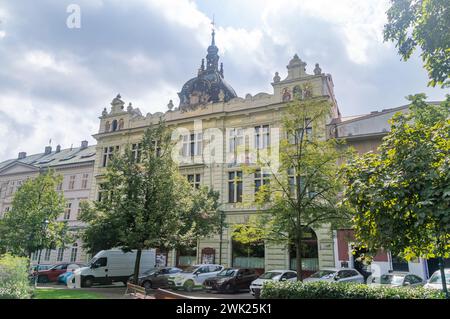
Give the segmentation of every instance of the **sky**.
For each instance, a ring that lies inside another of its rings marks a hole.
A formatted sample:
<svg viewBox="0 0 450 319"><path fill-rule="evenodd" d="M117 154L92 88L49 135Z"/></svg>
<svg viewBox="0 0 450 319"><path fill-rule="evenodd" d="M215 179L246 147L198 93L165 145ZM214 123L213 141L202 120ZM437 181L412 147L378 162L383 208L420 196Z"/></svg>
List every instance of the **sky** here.
<svg viewBox="0 0 450 319"><path fill-rule="evenodd" d="M307 72L312 73L315 63L319 63L323 72L332 74L338 104L343 117L407 104L405 97L410 94L424 92L430 100L442 100L448 90L427 87L428 79L418 52L407 62L401 61L393 44L383 42L382 32L389 0L244 0L127 0L0 0L0 161L16 157L21 150L31 154L43 152L44 148L50 141L54 149L58 143L64 148L77 147L85 138L91 145L96 141L90 136L98 132L100 115L104 107L109 108L111 100L119 93L127 104L131 102L145 114L165 111L171 98L177 106L179 92L186 81L195 76L211 39L211 21L214 15L217 46L227 82L231 84L240 97L261 92L274 93L270 84L276 70L282 78L286 76L286 65L296 52L307 65ZM73 19L78 11L73 9L73 3L79 8L80 19Z"/></svg>

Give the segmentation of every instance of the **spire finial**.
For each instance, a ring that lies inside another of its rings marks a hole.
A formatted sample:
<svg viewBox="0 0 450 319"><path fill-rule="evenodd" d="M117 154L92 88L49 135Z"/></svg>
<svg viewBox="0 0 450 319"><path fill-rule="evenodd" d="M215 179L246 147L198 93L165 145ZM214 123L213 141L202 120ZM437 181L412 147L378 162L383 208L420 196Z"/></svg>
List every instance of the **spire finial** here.
<svg viewBox="0 0 450 319"><path fill-rule="evenodd" d="M211 45L215 45L215 17L213 13L213 18L211 23L212 27L212 40Z"/></svg>

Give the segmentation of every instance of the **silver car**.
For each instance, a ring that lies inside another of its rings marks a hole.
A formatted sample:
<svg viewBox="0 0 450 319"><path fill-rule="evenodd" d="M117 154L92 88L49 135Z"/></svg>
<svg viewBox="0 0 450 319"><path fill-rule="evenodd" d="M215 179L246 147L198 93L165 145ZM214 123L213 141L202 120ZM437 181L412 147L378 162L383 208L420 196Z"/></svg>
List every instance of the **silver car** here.
<svg viewBox="0 0 450 319"><path fill-rule="evenodd" d="M309 277L303 280L305 282L326 281L331 282L349 282L364 283L364 278L358 271L354 269L344 268L326 268L320 270L313 274Z"/></svg>
<svg viewBox="0 0 450 319"><path fill-rule="evenodd" d="M414 274L407 272L392 271L385 274L381 275L381 277L369 277L367 283L372 286L377 286L398 287L403 287L414 288L424 286L425 282L422 278Z"/></svg>

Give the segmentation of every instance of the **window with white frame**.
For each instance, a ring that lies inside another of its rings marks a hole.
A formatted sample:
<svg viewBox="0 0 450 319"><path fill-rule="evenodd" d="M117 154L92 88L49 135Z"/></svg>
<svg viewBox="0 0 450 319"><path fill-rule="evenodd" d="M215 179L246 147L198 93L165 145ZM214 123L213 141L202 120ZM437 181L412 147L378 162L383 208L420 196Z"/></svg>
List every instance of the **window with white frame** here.
<svg viewBox="0 0 450 319"><path fill-rule="evenodd" d="M69 190L73 190L75 187L76 175L73 175L69 177L69 183L68 188Z"/></svg>
<svg viewBox="0 0 450 319"><path fill-rule="evenodd" d="M139 163L141 160L142 147L142 143L133 143L131 147L131 152L133 160L134 161L137 163Z"/></svg>
<svg viewBox="0 0 450 319"><path fill-rule="evenodd" d="M70 219L71 211L72 203L67 203L65 208L64 215L64 220L68 220Z"/></svg>
<svg viewBox="0 0 450 319"><path fill-rule="evenodd" d="M57 261L59 262L63 261L64 254L64 250L66 250L62 247L58 249L57 256Z"/></svg>
<svg viewBox="0 0 450 319"><path fill-rule="evenodd" d="M39 253L40 252L36 251L32 253L31 259L33 260L37 260L38 259L38 255Z"/></svg>
<svg viewBox="0 0 450 319"><path fill-rule="evenodd" d="M242 202L243 185L242 178L242 171L235 171L231 172L228 172L228 202L231 203Z"/></svg>
<svg viewBox="0 0 450 319"><path fill-rule="evenodd" d="M255 145L256 149L264 149L269 147L270 145L270 126L268 125L261 125L255 127Z"/></svg>
<svg viewBox="0 0 450 319"><path fill-rule="evenodd" d="M193 187L197 189L199 189L201 184L201 174L188 174L187 177L188 181L191 185Z"/></svg>
<svg viewBox="0 0 450 319"><path fill-rule="evenodd" d="M56 189L57 191L61 191L62 190L63 182L62 182L58 184Z"/></svg>
<svg viewBox="0 0 450 319"><path fill-rule="evenodd" d="M229 153L233 153L234 162L238 161L237 160L239 149L244 143L244 132L242 128L231 128L229 131L228 149Z"/></svg>
<svg viewBox="0 0 450 319"><path fill-rule="evenodd" d="M312 137L313 128L312 127L312 122L310 118L305 118L304 123L304 125L293 132L288 132L288 139L289 143L294 144L298 144L303 138L303 140L308 139L309 141Z"/></svg>
<svg viewBox="0 0 450 319"><path fill-rule="evenodd" d="M307 187L305 191L305 177L303 176L296 176L294 168L290 168L289 170L288 168L288 174L290 193L291 197L296 197L297 195L297 186L299 183L300 187L300 192L306 192L308 197L312 197L316 194L313 189L310 188L312 187Z"/></svg>
<svg viewBox="0 0 450 319"><path fill-rule="evenodd" d="M108 165L108 164L112 159L115 153L119 152L119 146L110 146L104 148L102 166L105 167Z"/></svg>
<svg viewBox="0 0 450 319"><path fill-rule="evenodd" d="M15 181L10 181L8 184L8 189L7 196L9 196L13 194L15 187Z"/></svg>
<svg viewBox="0 0 450 319"><path fill-rule="evenodd" d="M82 189L86 189L88 188L88 184L89 174L86 173L82 175L82 179L81 186Z"/></svg>
<svg viewBox="0 0 450 319"><path fill-rule="evenodd" d="M45 261L49 261L50 259L51 251L50 249L46 249L45 251L44 258Z"/></svg>
<svg viewBox="0 0 450 319"><path fill-rule="evenodd" d="M77 259L78 247L76 246L79 246L75 243L72 248L71 250L70 261L71 262L75 262Z"/></svg>
<svg viewBox="0 0 450 319"><path fill-rule="evenodd" d="M267 172L261 172L261 170L259 169L255 171L254 175L255 189L255 193L257 193L262 185L268 185L270 182L270 174Z"/></svg>
<svg viewBox="0 0 450 319"><path fill-rule="evenodd" d="M197 156L202 154L202 144L203 137L202 133L192 133L188 135L183 135L182 140L183 141L182 148L182 156L188 157L189 156Z"/></svg>

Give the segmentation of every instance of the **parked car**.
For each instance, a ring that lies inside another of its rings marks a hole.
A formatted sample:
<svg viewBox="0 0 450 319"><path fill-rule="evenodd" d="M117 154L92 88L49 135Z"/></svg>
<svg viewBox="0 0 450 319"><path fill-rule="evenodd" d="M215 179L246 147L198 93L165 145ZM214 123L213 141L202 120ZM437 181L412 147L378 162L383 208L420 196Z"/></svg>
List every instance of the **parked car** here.
<svg viewBox="0 0 450 319"><path fill-rule="evenodd" d="M422 278L414 274L407 272L392 271L385 274L381 275L381 277L369 277L368 281L368 285L377 286L400 287L410 287L412 288L424 286L425 282Z"/></svg>
<svg viewBox="0 0 450 319"><path fill-rule="evenodd" d="M168 280L169 276L182 272L182 269L174 267L157 267L148 270L138 277L138 285L143 287L147 290L154 288L168 287ZM127 282L134 283L134 277L130 276Z"/></svg>
<svg viewBox="0 0 450 319"><path fill-rule="evenodd" d="M357 270L348 268L327 268L318 271L313 274L309 277L302 280L305 282L325 281L334 282L348 282L365 283L364 276L360 274Z"/></svg>
<svg viewBox="0 0 450 319"><path fill-rule="evenodd" d="M68 270L58 276L57 281L58 283L67 284L67 280L75 271L76 270L83 267L86 267L86 265L82 264L69 264L66 270Z"/></svg>
<svg viewBox="0 0 450 319"><path fill-rule="evenodd" d="M38 276L38 282L42 283L51 282L55 282L58 280L58 276L67 271L69 265L77 265L78 267L79 268L85 266L81 264L71 263L60 263L54 265L48 269L46 270L42 270L38 271L34 274Z"/></svg>
<svg viewBox="0 0 450 319"><path fill-rule="evenodd" d="M259 298L262 287L264 282L272 280L273 281L297 281L297 272L290 270L272 270L264 273L255 280L251 282L250 287L250 292L255 298Z"/></svg>
<svg viewBox="0 0 450 319"><path fill-rule="evenodd" d="M203 286L206 291L215 291L231 293L232 292L237 292L244 289L249 291L249 286L257 277L255 270L251 269L247 269L225 268L214 277L204 280Z"/></svg>
<svg viewBox="0 0 450 319"><path fill-rule="evenodd" d="M46 270L50 269L54 264L38 264L40 265L36 265L32 266L31 273L33 274L37 271Z"/></svg>
<svg viewBox="0 0 450 319"><path fill-rule="evenodd" d="M443 288L441 275L440 270L436 270L433 274L428 281L424 286L425 288L434 289L438 289L442 290ZM450 268L446 268L445 270L444 268L444 274L447 286L450 290Z"/></svg>
<svg viewBox="0 0 450 319"><path fill-rule="evenodd" d="M136 257L136 250L124 253L121 249L112 249L108 250L102 250L94 256L87 267L81 268L75 272L75 276L80 276L81 286L84 287L90 287L94 284L110 284L114 282L122 282L126 284L130 276L133 275ZM156 254L154 249L149 250L142 250L140 264L140 268L144 271L154 267L156 259Z"/></svg>
<svg viewBox="0 0 450 319"><path fill-rule="evenodd" d="M209 278L215 277L218 273L224 269L224 267L220 265L214 264L199 264L197 265L191 266L179 273L174 275L169 276L168 281L169 287L176 289L182 288L187 291L191 291L195 288L201 288L204 281Z"/></svg>

